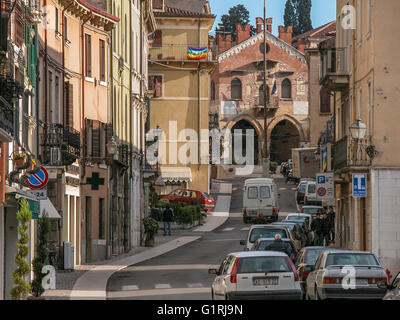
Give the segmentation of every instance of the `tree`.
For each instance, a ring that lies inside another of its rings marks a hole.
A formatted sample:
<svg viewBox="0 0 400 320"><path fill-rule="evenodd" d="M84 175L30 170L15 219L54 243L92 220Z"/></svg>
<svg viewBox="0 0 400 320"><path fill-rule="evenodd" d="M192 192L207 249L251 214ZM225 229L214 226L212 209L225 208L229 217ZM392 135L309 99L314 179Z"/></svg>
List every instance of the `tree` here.
<svg viewBox="0 0 400 320"><path fill-rule="evenodd" d="M239 4L229 9L228 14L224 14L221 18L221 22L224 27L223 31L228 32L232 35L232 41L237 41L236 24L245 25L249 24L250 20L249 16L249 12L244 5ZM256 32L256 28L251 25L250 35L253 36Z"/></svg>
<svg viewBox="0 0 400 320"><path fill-rule="evenodd" d="M10 293L13 300L22 300L26 299L29 293L30 289L30 285L26 282L25 278L30 272L30 265L25 260L29 253L29 249L28 245L29 240L29 236L27 232L32 215L31 211L29 209L29 204L26 199L22 199L19 203L20 208L16 215L17 220L19 224L18 229L19 238L16 245L17 245L18 251L14 259L17 268L12 274L12 278L15 285L11 290Z"/></svg>
<svg viewBox="0 0 400 320"><path fill-rule="evenodd" d="M293 37L304 33L312 29L311 14L311 9L312 5L311 0L287 0L285 6L284 21L285 27L293 26Z"/></svg>
<svg viewBox="0 0 400 320"><path fill-rule="evenodd" d="M31 291L34 297L39 297L43 294L45 290L42 285L42 281L45 275L42 272L43 267L47 264L49 255L49 250L48 245L50 229L50 220L45 211L42 216L38 221L38 234L37 255L33 262L33 270L35 275L35 279L32 283Z"/></svg>

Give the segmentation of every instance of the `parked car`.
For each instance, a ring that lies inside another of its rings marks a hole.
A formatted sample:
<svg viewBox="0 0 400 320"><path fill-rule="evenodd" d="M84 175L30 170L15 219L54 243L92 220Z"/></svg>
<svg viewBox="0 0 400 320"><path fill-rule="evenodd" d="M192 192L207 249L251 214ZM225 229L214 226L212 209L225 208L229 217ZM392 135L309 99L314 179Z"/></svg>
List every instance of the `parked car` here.
<svg viewBox="0 0 400 320"><path fill-rule="evenodd" d="M312 219L312 215L311 214L301 213L289 213L285 219L286 220L302 220L304 221L306 225L308 230L310 230L311 226Z"/></svg>
<svg viewBox="0 0 400 320"><path fill-rule="evenodd" d="M215 207L215 202L214 198L210 196L206 193L201 191L196 190L182 189L177 189L167 195L159 195L159 199L166 199L172 202L179 203L184 206L191 205L197 202L201 206L204 211L208 211Z"/></svg>
<svg viewBox="0 0 400 320"><path fill-rule="evenodd" d="M240 244L245 246L245 251L250 250L257 239L262 238L274 238L276 234L280 234L282 238L291 239L290 233L287 227L278 225L268 224L270 225L252 225L249 229L246 241L241 239Z"/></svg>
<svg viewBox="0 0 400 320"><path fill-rule="evenodd" d="M296 202L299 204L304 204L304 199L306 188L307 183L308 181L312 181L314 179L308 178L304 179L301 179L297 187L295 194Z"/></svg>
<svg viewBox="0 0 400 320"><path fill-rule="evenodd" d="M322 201L317 199L316 188L316 181L307 181L304 198L304 204L307 205L321 205Z"/></svg>
<svg viewBox="0 0 400 320"><path fill-rule="evenodd" d="M313 220L318 212L322 214L323 212L323 207L321 206L304 206L300 209L300 213L308 214L312 215Z"/></svg>
<svg viewBox="0 0 400 320"><path fill-rule="evenodd" d="M272 238L261 238L256 241L251 249L251 251L266 251L267 246L271 244L276 239ZM298 254L298 251L295 246L292 240L290 239L283 239L281 240L289 244L290 250L289 256L293 262L295 262L297 258Z"/></svg>
<svg viewBox="0 0 400 320"><path fill-rule="evenodd" d="M309 274L312 270L315 263L322 252L331 248L327 247L306 247L301 249L297 257L295 265L298 272L300 278L300 282L302 289L304 297L307 290L306 281Z"/></svg>
<svg viewBox="0 0 400 320"><path fill-rule="evenodd" d="M281 300L300 300L302 296L298 275L293 263L285 253L268 251L249 251L249 252L230 253L224 260L219 269L210 269L208 274L215 274L216 277L212 285L212 296L213 300L253 300L257 299L268 300L276 299Z"/></svg>
<svg viewBox="0 0 400 320"><path fill-rule="evenodd" d="M388 284L384 282L378 283L378 287L382 289L387 290L383 300L400 300L400 272L393 281L391 285L388 285Z"/></svg>
<svg viewBox="0 0 400 320"><path fill-rule="evenodd" d="M263 178L259 178L255 179L247 179L244 184L243 201L243 220L245 224L256 219L261 214L267 221L277 221L278 219L279 208L278 199L278 189L273 179Z"/></svg>
<svg viewBox="0 0 400 320"><path fill-rule="evenodd" d="M297 250L300 250L303 246L303 240L304 240L306 236L305 234L303 238L303 231L301 227L297 222L293 221L288 221L282 220L284 221L272 223L271 225L284 227L288 228L288 229L290 233L290 238L294 244Z"/></svg>
<svg viewBox="0 0 400 320"><path fill-rule="evenodd" d="M325 299L381 299L385 296L386 290L382 288L382 284L378 288L378 283L383 282L387 282L387 274L378 259L373 253L344 250L326 250L320 254L312 271L308 276L306 282L307 289L306 294L306 299L324 300Z"/></svg>

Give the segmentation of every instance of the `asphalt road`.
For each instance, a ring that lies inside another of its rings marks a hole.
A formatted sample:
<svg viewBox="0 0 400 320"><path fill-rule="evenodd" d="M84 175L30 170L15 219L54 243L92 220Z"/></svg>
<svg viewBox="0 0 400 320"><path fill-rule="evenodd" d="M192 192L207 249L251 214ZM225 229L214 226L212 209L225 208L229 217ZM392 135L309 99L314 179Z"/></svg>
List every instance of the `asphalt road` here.
<svg viewBox="0 0 400 320"><path fill-rule="evenodd" d="M242 218L242 193L244 179L237 179L226 182L232 183L232 193L230 215L225 224L211 232L188 232L181 235L199 235L201 238L182 247L147 261L124 269L114 274L109 280L107 286L107 299L118 300L118 299L127 300L207 300L211 299L211 285L215 276L208 274L208 268L213 267L217 268L228 253L240 251L244 248L238 242L246 237L249 226L244 224ZM287 213L296 212L294 197L293 184L286 185L281 178L277 182L280 194L279 203L282 217Z"/></svg>

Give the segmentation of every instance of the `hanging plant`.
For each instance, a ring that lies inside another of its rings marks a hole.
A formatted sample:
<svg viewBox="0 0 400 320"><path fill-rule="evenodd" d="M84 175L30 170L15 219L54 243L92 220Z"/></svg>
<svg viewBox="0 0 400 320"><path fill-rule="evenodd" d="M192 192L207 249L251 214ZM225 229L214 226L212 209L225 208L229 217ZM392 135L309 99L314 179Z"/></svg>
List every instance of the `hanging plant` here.
<svg viewBox="0 0 400 320"><path fill-rule="evenodd" d="M17 167L21 166L25 163L27 156L24 154L15 153L12 158L14 162Z"/></svg>

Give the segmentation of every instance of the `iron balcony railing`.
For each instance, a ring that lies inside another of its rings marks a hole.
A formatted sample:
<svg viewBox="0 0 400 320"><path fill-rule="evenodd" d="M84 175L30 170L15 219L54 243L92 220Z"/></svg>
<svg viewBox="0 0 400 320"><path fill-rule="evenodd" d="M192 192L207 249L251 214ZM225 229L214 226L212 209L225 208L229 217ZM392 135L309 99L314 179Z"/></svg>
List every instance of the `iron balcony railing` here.
<svg viewBox="0 0 400 320"><path fill-rule="evenodd" d="M81 143L80 133L76 130L68 126L65 126L61 124L50 124L44 129L40 136L42 149L41 162L45 164L56 165L71 165L74 161L80 157ZM56 157L58 153L61 157Z"/></svg>
<svg viewBox="0 0 400 320"><path fill-rule="evenodd" d="M7 102L4 98L0 96L0 128L6 132L6 134L10 136L10 138L14 138L14 112L15 110L12 105Z"/></svg>
<svg viewBox="0 0 400 320"><path fill-rule="evenodd" d="M369 145L369 138L366 138L358 142L350 137L346 136L334 144L333 149L334 150L333 165L335 170L338 170L350 167L365 167L371 165L371 160L367 153L366 148L363 146Z"/></svg>
<svg viewBox="0 0 400 320"><path fill-rule="evenodd" d="M130 158L130 154L129 145L124 143L118 147L118 162L119 162L125 166L129 166Z"/></svg>
<svg viewBox="0 0 400 320"><path fill-rule="evenodd" d="M350 52L349 48L330 48L328 49L323 49L321 53L321 61L320 80L323 81L327 76L344 75L350 75Z"/></svg>
<svg viewBox="0 0 400 320"><path fill-rule="evenodd" d="M182 61L193 61L188 56L189 51L189 47L195 47L193 48L203 47L207 47L206 58L199 61L212 61L216 60L215 54L208 48L208 45L204 45L198 46L199 45L181 44L166 44L158 45L154 43L150 49L149 60L162 61L175 61L173 60Z"/></svg>

